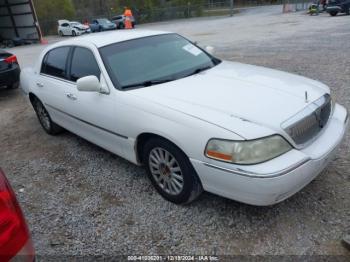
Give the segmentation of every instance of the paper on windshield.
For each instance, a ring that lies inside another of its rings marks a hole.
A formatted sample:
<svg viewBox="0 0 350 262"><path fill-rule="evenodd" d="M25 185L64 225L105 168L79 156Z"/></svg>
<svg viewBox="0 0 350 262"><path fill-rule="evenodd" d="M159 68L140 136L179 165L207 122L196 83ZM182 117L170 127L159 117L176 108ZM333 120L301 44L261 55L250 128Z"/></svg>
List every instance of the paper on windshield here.
<svg viewBox="0 0 350 262"><path fill-rule="evenodd" d="M198 48L195 46L191 44L188 44L184 46L183 49L188 52L195 56L197 56L203 53L202 52L199 48Z"/></svg>

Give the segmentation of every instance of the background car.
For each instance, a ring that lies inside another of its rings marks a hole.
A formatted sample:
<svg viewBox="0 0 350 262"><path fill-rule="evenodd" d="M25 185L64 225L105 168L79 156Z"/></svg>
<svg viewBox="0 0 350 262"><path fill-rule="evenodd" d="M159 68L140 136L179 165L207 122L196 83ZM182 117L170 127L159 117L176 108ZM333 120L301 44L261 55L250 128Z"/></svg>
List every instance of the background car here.
<svg viewBox="0 0 350 262"><path fill-rule="evenodd" d="M97 19L93 20L92 24L90 24L91 31L94 32L98 32L110 30L114 30L117 28L116 24L105 18L100 18L102 19Z"/></svg>
<svg viewBox="0 0 350 262"><path fill-rule="evenodd" d="M59 20L58 23L58 34L61 36L78 36L86 33L90 33L91 32L90 27L82 24L78 22L74 21L71 22L67 20Z"/></svg>
<svg viewBox="0 0 350 262"><path fill-rule="evenodd" d="M15 194L12 188L2 170L0 168L0 253L1 261L21 261L34 261L35 252L28 227Z"/></svg>
<svg viewBox="0 0 350 262"><path fill-rule="evenodd" d="M119 29L124 29L125 27L125 22L126 16L122 15L117 15L119 16L115 16L111 19L116 25L118 30ZM131 19L132 27L135 28L135 23L136 25L135 19L132 15Z"/></svg>
<svg viewBox="0 0 350 262"><path fill-rule="evenodd" d="M5 86L8 88L18 88L19 84L20 71L20 67L18 63L17 58L16 56L0 49L0 87Z"/></svg>
<svg viewBox="0 0 350 262"><path fill-rule="evenodd" d="M326 10L331 16L335 16L339 13L345 13L348 15L350 15L350 0L329 0Z"/></svg>

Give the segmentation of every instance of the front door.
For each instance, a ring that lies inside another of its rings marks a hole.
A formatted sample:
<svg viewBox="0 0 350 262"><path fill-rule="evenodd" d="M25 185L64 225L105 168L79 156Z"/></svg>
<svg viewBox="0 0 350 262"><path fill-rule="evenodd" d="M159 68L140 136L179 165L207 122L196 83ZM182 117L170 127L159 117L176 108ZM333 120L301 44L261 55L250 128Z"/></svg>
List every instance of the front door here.
<svg viewBox="0 0 350 262"><path fill-rule="evenodd" d="M71 131L102 147L119 155L124 156L123 148L127 144L128 140L125 134L120 133L118 122L117 105L115 97L116 93L111 91L108 95L96 92L81 92L77 90L76 81L80 78L93 75L99 78L101 82L103 77L99 66L92 51L88 48L82 47L74 47L71 57L71 62L69 68L69 75L70 83L66 87L66 95L67 105L65 109L70 122Z"/></svg>

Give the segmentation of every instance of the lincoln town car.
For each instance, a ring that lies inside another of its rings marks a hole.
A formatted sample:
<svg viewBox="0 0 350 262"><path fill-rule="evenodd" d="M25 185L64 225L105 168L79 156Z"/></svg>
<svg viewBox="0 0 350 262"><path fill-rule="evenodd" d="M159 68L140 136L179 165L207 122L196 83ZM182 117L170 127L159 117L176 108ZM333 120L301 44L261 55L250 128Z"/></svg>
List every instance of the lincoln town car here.
<svg viewBox="0 0 350 262"><path fill-rule="evenodd" d="M220 60L214 56L212 47L202 48L184 37L174 33L143 30L132 30L120 32L107 32L70 39L51 45L42 53L34 67L25 69L21 73L21 85L36 113L43 129L50 135L57 135L63 130L67 130L146 169L151 182L162 197L177 204L188 203L196 199L204 190L227 198L254 205L270 205L283 201L299 191L323 171L334 156L346 132L349 120L347 110L333 99L330 88L324 84L301 76L257 66Z"/></svg>

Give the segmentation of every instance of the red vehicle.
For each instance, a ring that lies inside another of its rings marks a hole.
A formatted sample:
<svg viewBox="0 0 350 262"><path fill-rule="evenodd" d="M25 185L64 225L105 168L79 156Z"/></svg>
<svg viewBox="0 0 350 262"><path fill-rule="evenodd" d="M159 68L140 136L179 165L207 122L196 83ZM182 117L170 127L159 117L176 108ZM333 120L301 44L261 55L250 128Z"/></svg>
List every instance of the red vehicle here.
<svg viewBox="0 0 350 262"><path fill-rule="evenodd" d="M35 259L34 255L35 253L30 234L24 217L14 192L2 170L0 168L0 261L9 261L19 259L19 261L34 261Z"/></svg>

